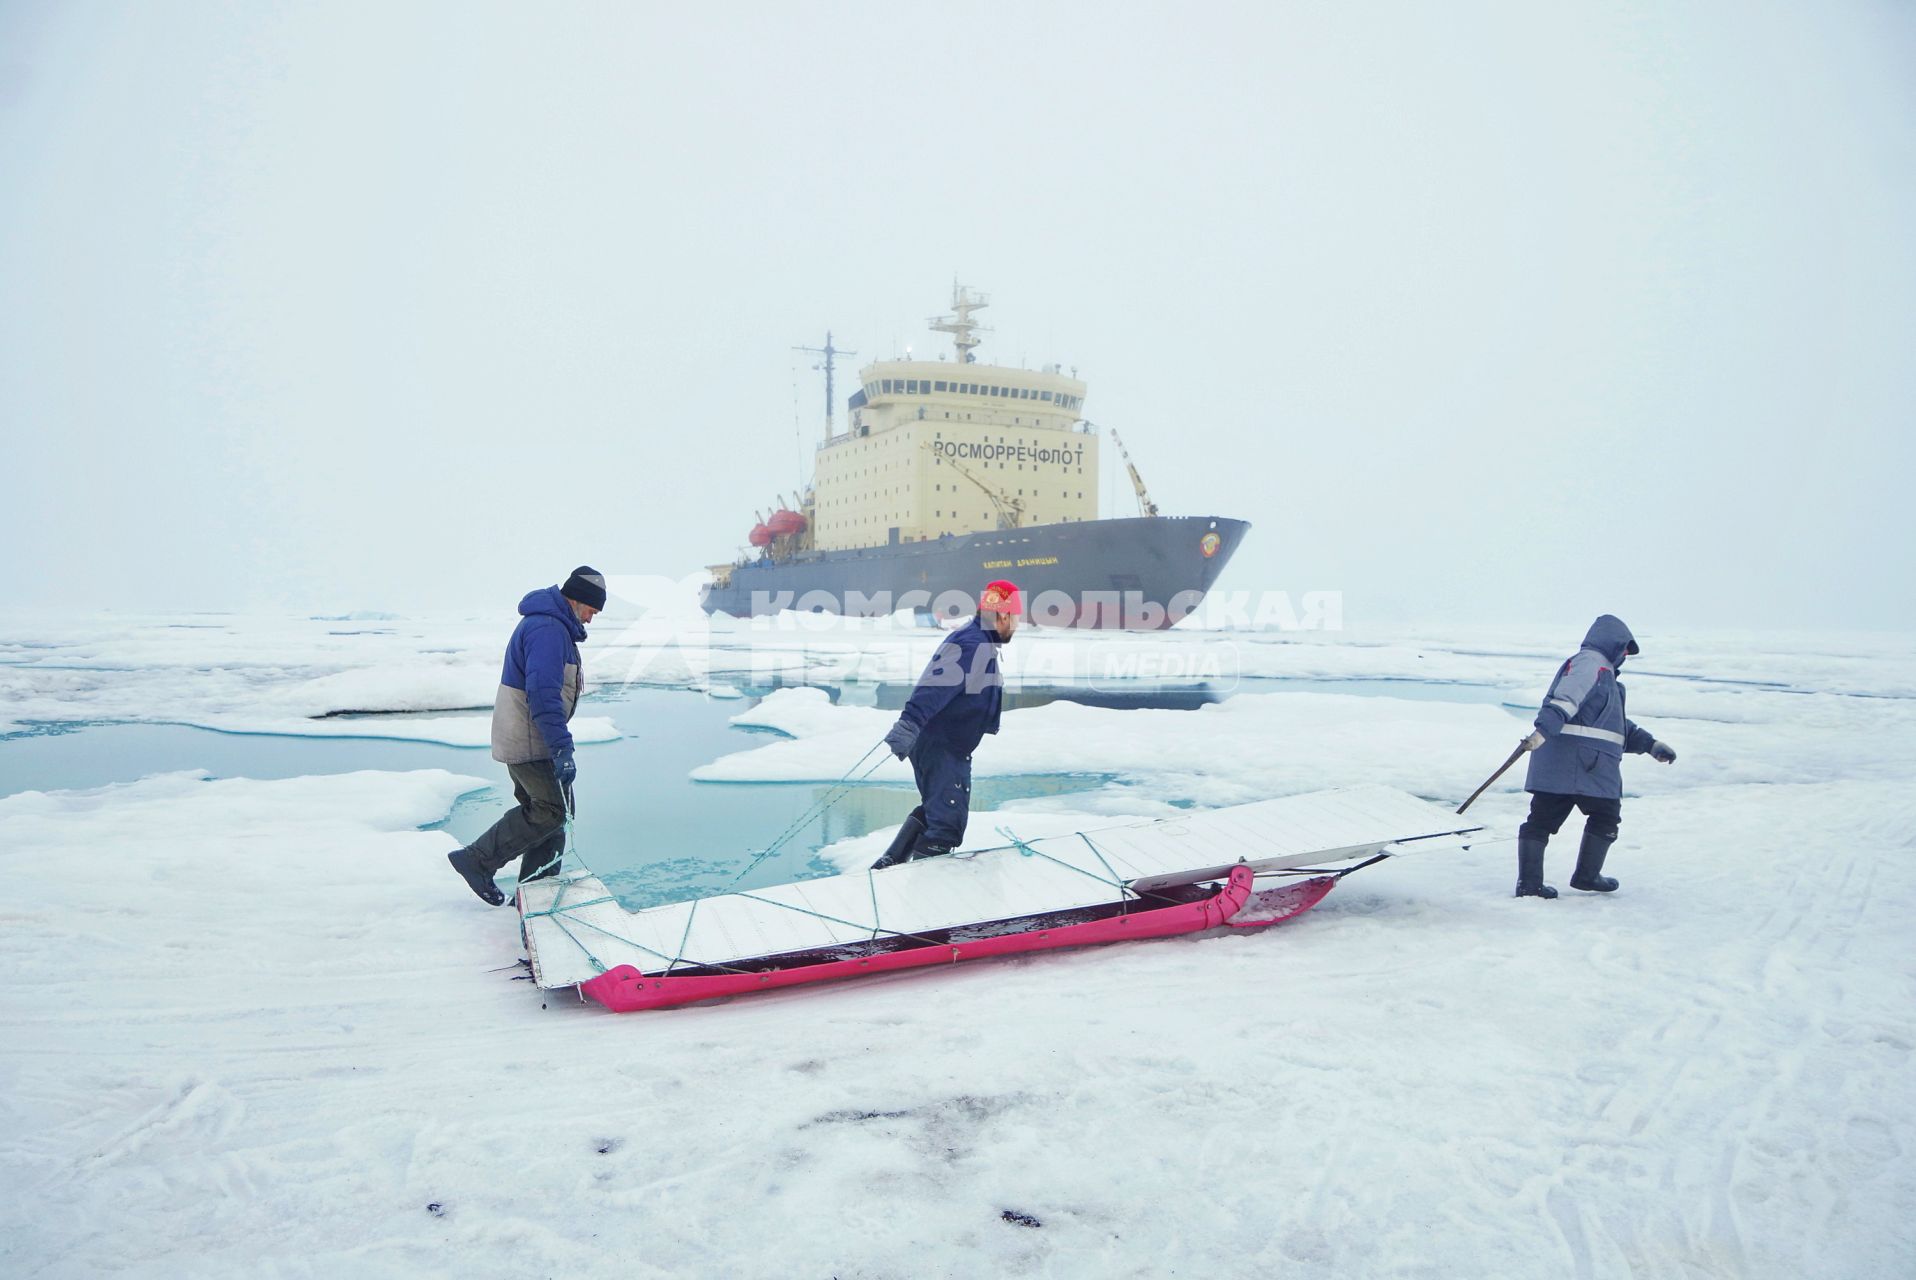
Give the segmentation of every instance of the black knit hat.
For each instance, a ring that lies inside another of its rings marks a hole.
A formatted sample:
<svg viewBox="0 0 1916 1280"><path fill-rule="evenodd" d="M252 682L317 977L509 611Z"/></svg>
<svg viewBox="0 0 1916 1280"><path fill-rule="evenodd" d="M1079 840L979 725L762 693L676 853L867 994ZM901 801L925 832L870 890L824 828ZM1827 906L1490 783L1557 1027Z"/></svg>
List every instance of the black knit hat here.
<svg viewBox="0 0 1916 1280"><path fill-rule="evenodd" d="M560 589L565 598L598 610L603 610L607 600L607 590L604 576L589 566L582 566L575 569Z"/></svg>

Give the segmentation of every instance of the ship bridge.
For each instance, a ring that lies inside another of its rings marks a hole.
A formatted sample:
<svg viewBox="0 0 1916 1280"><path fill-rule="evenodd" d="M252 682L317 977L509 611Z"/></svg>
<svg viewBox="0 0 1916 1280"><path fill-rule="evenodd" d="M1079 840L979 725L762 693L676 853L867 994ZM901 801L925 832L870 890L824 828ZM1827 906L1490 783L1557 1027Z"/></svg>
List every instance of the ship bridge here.
<svg viewBox="0 0 1916 1280"><path fill-rule="evenodd" d="M1081 418L1087 385L1055 364L1036 370L980 364L973 353L979 342L972 313L987 304L981 295L955 288L952 316L933 318L932 329L955 334L957 360L883 360L861 369L859 388L848 400L848 430L821 443L817 453L811 510L813 544L822 551L879 546L998 528L1011 510L1021 525L1052 524L1098 519L1098 436Z"/></svg>

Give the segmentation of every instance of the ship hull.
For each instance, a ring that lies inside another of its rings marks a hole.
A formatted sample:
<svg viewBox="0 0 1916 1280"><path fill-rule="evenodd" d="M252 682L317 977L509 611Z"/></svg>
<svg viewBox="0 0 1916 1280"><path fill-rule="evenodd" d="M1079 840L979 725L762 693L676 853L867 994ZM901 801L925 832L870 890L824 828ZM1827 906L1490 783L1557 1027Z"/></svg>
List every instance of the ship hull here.
<svg viewBox="0 0 1916 1280"><path fill-rule="evenodd" d="M1084 521L957 535L942 539L746 562L706 589L702 602L707 611L748 618L790 610L882 617L906 608L942 617L962 616L976 609L976 595L989 580L1009 579L1024 591L1027 617L1043 625L1154 630L1169 627L1198 606L1251 528L1246 520L1193 516Z"/></svg>

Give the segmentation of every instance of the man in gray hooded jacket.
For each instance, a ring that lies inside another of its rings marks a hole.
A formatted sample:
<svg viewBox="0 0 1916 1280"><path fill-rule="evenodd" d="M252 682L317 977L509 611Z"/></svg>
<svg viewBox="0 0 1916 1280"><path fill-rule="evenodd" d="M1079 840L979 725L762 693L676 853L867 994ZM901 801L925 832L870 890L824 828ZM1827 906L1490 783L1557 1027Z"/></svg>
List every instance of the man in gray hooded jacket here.
<svg viewBox="0 0 1916 1280"><path fill-rule="evenodd" d="M520 882L558 874L564 852L566 819L572 810L572 787L577 771L573 738L568 727L581 693L583 665L578 645L587 638L586 625L606 606L606 578L589 566L579 566L562 585L529 592L518 605L521 618L507 646L491 725L492 756L507 766L517 804L467 847L451 851L447 859L477 896L495 907L506 902L493 877L514 858L520 858Z"/></svg>
<svg viewBox="0 0 1916 1280"><path fill-rule="evenodd" d="M1619 882L1600 873L1619 828L1622 787L1620 760L1624 753L1647 753L1660 763L1673 763L1676 752L1626 717L1624 688L1615 677L1627 656L1639 654L1639 646L1623 621L1606 613L1593 622L1578 652L1560 666L1534 722L1534 731L1524 744L1531 754L1525 787L1532 795L1530 814L1519 830L1517 896L1557 897L1557 890L1543 882L1543 860L1547 844L1575 807L1586 817L1572 888L1612 893Z"/></svg>

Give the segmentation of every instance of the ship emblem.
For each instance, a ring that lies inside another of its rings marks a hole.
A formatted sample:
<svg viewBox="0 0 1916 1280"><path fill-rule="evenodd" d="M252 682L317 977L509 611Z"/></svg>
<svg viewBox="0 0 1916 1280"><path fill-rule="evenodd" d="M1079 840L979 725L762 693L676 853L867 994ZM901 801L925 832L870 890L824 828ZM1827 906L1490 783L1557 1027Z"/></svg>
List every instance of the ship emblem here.
<svg viewBox="0 0 1916 1280"><path fill-rule="evenodd" d="M1200 541L1200 550L1205 558L1214 557L1221 545L1221 539L1218 533L1212 531L1205 534Z"/></svg>

